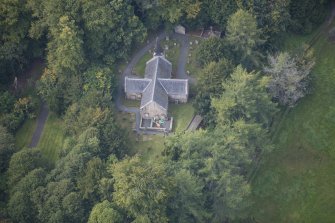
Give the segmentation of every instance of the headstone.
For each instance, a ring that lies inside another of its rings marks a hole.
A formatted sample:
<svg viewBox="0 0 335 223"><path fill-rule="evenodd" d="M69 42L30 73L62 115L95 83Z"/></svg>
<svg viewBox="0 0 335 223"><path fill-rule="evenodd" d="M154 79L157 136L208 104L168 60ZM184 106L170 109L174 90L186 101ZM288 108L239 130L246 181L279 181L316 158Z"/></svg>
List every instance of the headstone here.
<svg viewBox="0 0 335 223"><path fill-rule="evenodd" d="M187 72L188 76L190 73L188 69Z"/></svg>
<svg viewBox="0 0 335 223"><path fill-rule="evenodd" d="M192 45L193 44L191 40L190 45Z"/></svg>
<svg viewBox="0 0 335 223"><path fill-rule="evenodd" d="M169 36L166 36L166 41L169 41Z"/></svg>
<svg viewBox="0 0 335 223"><path fill-rule="evenodd" d="M177 45L175 41L174 44L175 47Z"/></svg>
<svg viewBox="0 0 335 223"><path fill-rule="evenodd" d="M17 84L18 82L17 77L15 77L14 82L14 87L16 91L17 89Z"/></svg>
<svg viewBox="0 0 335 223"><path fill-rule="evenodd" d="M195 40L195 44L198 45L198 40Z"/></svg>
<svg viewBox="0 0 335 223"><path fill-rule="evenodd" d="M169 49L168 45L165 45L165 50L168 50Z"/></svg>

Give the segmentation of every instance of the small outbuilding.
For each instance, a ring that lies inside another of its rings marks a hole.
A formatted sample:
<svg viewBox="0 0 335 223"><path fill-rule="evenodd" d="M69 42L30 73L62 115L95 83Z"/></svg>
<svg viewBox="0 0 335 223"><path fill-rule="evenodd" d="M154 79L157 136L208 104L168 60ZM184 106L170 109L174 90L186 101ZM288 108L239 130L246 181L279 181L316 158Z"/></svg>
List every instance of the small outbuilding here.
<svg viewBox="0 0 335 223"><path fill-rule="evenodd" d="M176 33L184 35L186 34L186 30L184 26L178 25L176 27L175 25L174 32Z"/></svg>

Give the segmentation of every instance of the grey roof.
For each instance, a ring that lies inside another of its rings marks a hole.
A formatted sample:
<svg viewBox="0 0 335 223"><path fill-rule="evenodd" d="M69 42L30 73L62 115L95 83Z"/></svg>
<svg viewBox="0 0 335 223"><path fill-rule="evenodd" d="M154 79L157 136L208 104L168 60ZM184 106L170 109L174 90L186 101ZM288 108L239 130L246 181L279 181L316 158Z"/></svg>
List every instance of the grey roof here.
<svg viewBox="0 0 335 223"><path fill-rule="evenodd" d="M152 102L156 103L164 109L167 110L168 106L168 94L188 95L188 80L171 79L172 65L169 61L162 56L155 56L146 63L145 78L143 79L130 78L126 77L125 84L125 93L142 93L141 105L140 107L141 109Z"/></svg>
<svg viewBox="0 0 335 223"><path fill-rule="evenodd" d="M141 105L141 109L151 102L155 102L160 105L160 106L166 110L167 110L168 104L168 96L161 84L157 81L159 77L162 77L171 78L172 64L162 56L156 56L150 60L146 63L145 76L145 78L150 79L148 78L152 79L152 80L149 85L143 93L142 96Z"/></svg>
<svg viewBox="0 0 335 223"><path fill-rule="evenodd" d="M125 92L130 93L143 93L143 92L147 86L148 86L151 81L150 79L144 79L130 78L126 77L125 80Z"/></svg>
<svg viewBox="0 0 335 223"><path fill-rule="evenodd" d="M167 94L172 95L187 95L188 93L188 80L186 79L159 79L160 84L161 84L167 93Z"/></svg>
<svg viewBox="0 0 335 223"><path fill-rule="evenodd" d="M162 78L171 78L172 66L172 64L166 59L162 56L155 56L146 63L145 74L145 78L149 79Z"/></svg>

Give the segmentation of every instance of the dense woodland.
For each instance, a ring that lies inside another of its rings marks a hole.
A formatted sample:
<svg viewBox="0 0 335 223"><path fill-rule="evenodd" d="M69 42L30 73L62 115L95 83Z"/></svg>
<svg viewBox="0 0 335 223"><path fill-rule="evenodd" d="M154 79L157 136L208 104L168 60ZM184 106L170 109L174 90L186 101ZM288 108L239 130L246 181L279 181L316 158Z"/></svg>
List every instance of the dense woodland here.
<svg viewBox="0 0 335 223"><path fill-rule="evenodd" d="M310 74L314 64L313 52L304 45L295 53L280 52L282 37L287 32L308 34L326 18L329 2L324 0L110 0L5 0L0 2L0 172L0 218L16 222L92 222L214 222L253 221L249 214L251 185L249 178L258 159L265 153L270 153L273 147L269 134L273 120L279 110L295 106L310 90ZM202 42L197 51L197 61L202 68L199 72L194 105L196 112L204 117L204 129L190 133L179 133L166 138L164 151L156 161L143 162L139 156L131 154L126 133L115 122L114 98L117 86L118 65L129 58L133 49L144 41L149 34L164 29L169 33L176 24L182 24L190 29L213 26L223 30L223 38L210 38ZM26 148L21 150L16 149L13 136L25 120L36 116L40 102L39 97L48 103L49 109L65 120L67 138L59 159L54 165L49 163L39 150ZM25 92L13 87L15 77L22 75L29 65L37 59L44 59L46 66L34 92Z"/></svg>

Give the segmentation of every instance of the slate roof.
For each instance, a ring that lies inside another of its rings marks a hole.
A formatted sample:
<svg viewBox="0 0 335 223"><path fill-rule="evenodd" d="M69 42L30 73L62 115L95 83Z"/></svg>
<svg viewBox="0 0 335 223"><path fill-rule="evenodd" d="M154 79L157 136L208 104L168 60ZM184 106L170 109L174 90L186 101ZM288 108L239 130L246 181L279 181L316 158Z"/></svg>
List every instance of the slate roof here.
<svg viewBox="0 0 335 223"><path fill-rule="evenodd" d="M159 79L160 84L162 85L167 94L172 95L187 95L188 93L188 80L186 79Z"/></svg>
<svg viewBox="0 0 335 223"><path fill-rule="evenodd" d="M147 86L148 86L151 81L150 79L144 79L130 78L126 77L125 80L125 92L132 93L143 93L143 92Z"/></svg>
<svg viewBox="0 0 335 223"><path fill-rule="evenodd" d="M188 95L188 80L175 79L171 79L172 65L163 55L154 56L154 57L146 63L145 74L145 78L143 79L130 78L126 77L125 82L125 93L142 93L142 96L140 109L144 108L144 107L152 102L156 103L164 109L167 110L168 106L168 94L181 95Z"/></svg>

